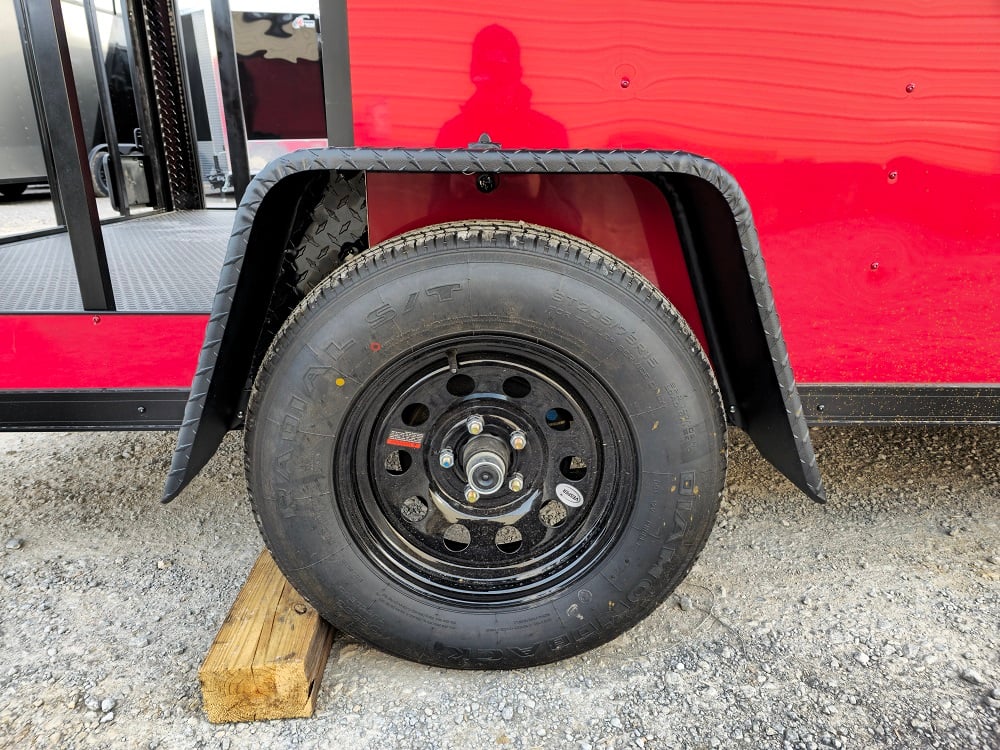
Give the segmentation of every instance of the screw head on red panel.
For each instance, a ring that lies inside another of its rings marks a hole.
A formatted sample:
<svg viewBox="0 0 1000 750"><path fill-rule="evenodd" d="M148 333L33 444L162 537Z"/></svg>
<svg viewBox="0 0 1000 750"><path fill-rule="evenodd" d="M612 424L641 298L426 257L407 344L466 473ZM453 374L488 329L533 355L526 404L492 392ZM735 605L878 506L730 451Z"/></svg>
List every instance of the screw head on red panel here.
<svg viewBox="0 0 1000 750"><path fill-rule="evenodd" d="M488 173L480 173L476 179L476 185L478 190L482 193L487 194L495 190L498 185L498 179L496 175Z"/></svg>
<svg viewBox="0 0 1000 750"><path fill-rule="evenodd" d="M620 85L622 89L627 89L630 85L630 79L627 77L622 77L620 81Z"/></svg>
<svg viewBox="0 0 1000 750"><path fill-rule="evenodd" d="M915 90L916 86L916 84L912 82L911 82L906 85L905 90L907 93L911 93Z"/></svg>

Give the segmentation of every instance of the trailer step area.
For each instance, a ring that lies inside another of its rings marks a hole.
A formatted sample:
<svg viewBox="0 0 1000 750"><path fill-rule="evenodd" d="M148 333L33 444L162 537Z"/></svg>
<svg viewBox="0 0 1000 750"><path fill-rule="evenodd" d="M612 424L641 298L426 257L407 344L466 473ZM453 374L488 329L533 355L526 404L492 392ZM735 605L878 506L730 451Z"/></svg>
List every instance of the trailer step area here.
<svg viewBox="0 0 1000 750"><path fill-rule="evenodd" d="M207 313L211 308L233 223L235 212L230 210L203 210L165 213L104 225L103 232L117 310L122 312ZM66 232L0 245L0 312L84 312L69 237Z"/></svg>

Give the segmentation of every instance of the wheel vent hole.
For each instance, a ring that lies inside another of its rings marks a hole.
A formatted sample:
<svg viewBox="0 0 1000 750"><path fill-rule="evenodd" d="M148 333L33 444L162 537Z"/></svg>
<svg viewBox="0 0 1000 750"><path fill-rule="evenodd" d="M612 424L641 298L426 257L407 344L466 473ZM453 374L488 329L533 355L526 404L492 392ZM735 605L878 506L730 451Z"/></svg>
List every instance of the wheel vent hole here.
<svg viewBox="0 0 1000 750"><path fill-rule="evenodd" d="M410 467L412 463L412 457L406 450L395 450L388 453L385 460L385 468L387 472L395 476L403 475Z"/></svg>
<svg viewBox="0 0 1000 750"><path fill-rule="evenodd" d="M427 421L430 415L429 409L426 405L419 403L413 403L406 406L403 410L401 416L404 423L408 426L417 426L422 424Z"/></svg>
<svg viewBox="0 0 1000 750"><path fill-rule="evenodd" d="M460 524L451 524L445 531L443 535L445 548L454 553L459 553L468 548L471 542L471 535L467 527Z"/></svg>
<svg viewBox="0 0 1000 750"><path fill-rule="evenodd" d="M422 498L418 496L412 496L405 499L401 505L400 512L404 519L411 523L418 523L424 519L428 513L428 506L426 501Z"/></svg>
<svg viewBox="0 0 1000 750"><path fill-rule="evenodd" d="M562 459L559 466L561 472L563 476L571 481L578 481L584 478L587 472L587 463L582 457L576 456L567 456Z"/></svg>
<svg viewBox="0 0 1000 750"><path fill-rule="evenodd" d="M523 538L521 533L516 527L506 526L500 529L496 534L495 539L498 549L505 554L514 554L520 549L523 543Z"/></svg>
<svg viewBox="0 0 1000 750"><path fill-rule="evenodd" d="M456 374L449 379L446 386L447 391L452 395L458 397L462 397L467 396L474 392L475 388L475 382L472 377L464 374Z"/></svg>
<svg viewBox="0 0 1000 750"><path fill-rule="evenodd" d="M557 527L563 524L567 517L567 510L564 504L556 500L549 500L540 510L540 519L543 525L552 528Z"/></svg>
<svg viewBox="0 0 1000 750"><path fill-rule="evenodd" d="M560 408L552 408L546 413L545 417L547 425L554 430L561 431L565 431L570 429L572 424L573 418L572 414L567 410Z"/></svg>
<svg viewBox="0 0 1000 750"><path fill-rule="evenodd" d="M525 398L531 391L531 385L525 378L518 376L513 376L505 380L502 386L504 393L511 398Z"/></svg>

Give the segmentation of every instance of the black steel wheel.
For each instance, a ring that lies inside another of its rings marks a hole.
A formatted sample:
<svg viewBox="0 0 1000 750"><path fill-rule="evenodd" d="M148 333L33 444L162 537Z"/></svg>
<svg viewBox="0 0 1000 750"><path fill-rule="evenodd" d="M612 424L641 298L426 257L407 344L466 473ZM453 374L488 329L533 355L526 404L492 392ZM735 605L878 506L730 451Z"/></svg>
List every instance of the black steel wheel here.
<svg viewBox="0 0 1000 750"><path fill-rule="evenodd" d="M274 341L257 378L246 425L247 478L258 522L273 556L293 584L334 626L401 656L442 666L502 668L540 664L584 651L614 637L649 613L686 574L707 538L725 476L725 432L717 387L695 337L667 301L645 280L601 250L568 235L525 225L495 222L446 225L403 235L346 265L303 300Z"/></svg>
<svg viewBox="0 0 1000 750"><path fill-rule="evenodd" d="M398 586L453 606L526 603L566 586L586 572L617 537L635 487L635 447L625 416L611 394L593 374L568 357L521 337L493 335L447 337L401 358L372 382L345 416L335 459L335 491L351 535Z"/></svg>

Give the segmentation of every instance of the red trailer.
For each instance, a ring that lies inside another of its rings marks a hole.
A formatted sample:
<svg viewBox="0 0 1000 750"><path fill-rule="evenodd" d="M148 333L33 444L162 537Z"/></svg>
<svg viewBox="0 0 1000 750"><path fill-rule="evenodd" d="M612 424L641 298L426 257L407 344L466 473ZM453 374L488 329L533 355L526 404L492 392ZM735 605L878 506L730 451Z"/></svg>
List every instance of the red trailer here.
<svg viewBox="0 0 1000 750"><path fill-rule="evenodd" d="M334 148L296 152L273 162L250 183L234 216L182 210L78 235L39 254L38 240L2 247L0 421L4 429L180 428L163 500L173 500L212 455L227 430L244 429L249 492L265 541L290 581L337 627L409 659L455 667L511 667L555 661L607 641L648 614L685 576L707 539L724 485L727 425L746 430L765 458L814 501L825 499L808 426L826 423L1000 423L1000 8L991 0L939 4L904 2L510 2L489 9L454 3L324 2L320 14L329 139ZM147 120L165 147L152 175L163 209L196 208L182 108L161 103L185 89L178 62L169 87L150 75ZM174 12L167 2L130 3L137 38L155 33ZM232 222L227 248L213 238Z"/></svg>

